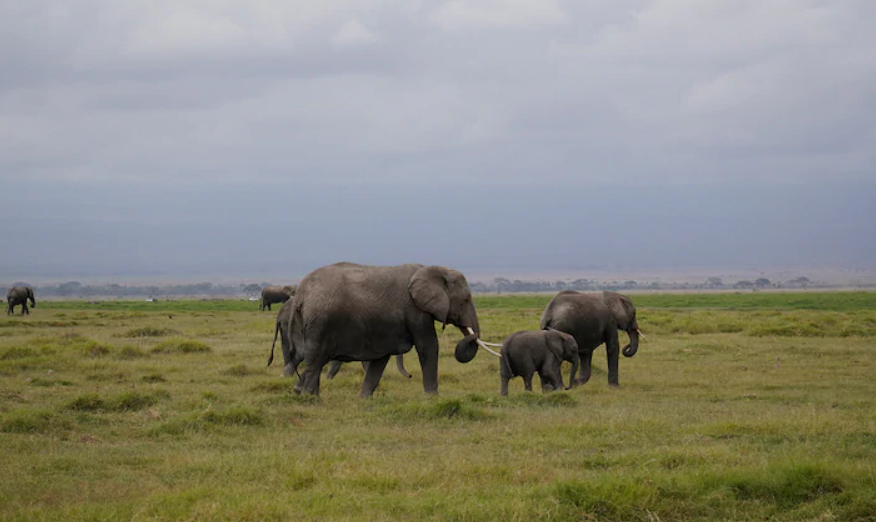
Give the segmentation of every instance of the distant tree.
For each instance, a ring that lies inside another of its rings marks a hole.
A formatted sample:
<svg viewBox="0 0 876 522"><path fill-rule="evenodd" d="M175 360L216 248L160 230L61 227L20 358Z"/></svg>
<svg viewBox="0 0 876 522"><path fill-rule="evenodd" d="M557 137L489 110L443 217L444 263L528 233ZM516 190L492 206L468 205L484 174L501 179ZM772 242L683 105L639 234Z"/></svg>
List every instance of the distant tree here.
<svg viewBox="0 0 876 522"><path fill-rule="evenodd" d="M723 287L724 285L721 277L709 277L706 282L706 285L713 287Z"/></svg>
<svg viewBox="0 0 876 522"><path fill-rule="evenodd" d="M494 279L494 285L495 283L497 293L502 293L502 291L509 291L512 285L511 281L505 278L498 277Z"/></svg>
<svg viewBox="0 0 876 522"><path fill-rule="evenodd" d="M789 281L786 283L792 286L796 286L806 288L810 283L811 285L811 280L804 276L805 277L799 277Z"/></svg>
<svg viewBox="0 0 876 522"><path fill-rule="evenodd" d="M765 278L759 278L754 282L755 286L762 288L770 286L771 284L770 280Z"/></svg>
<svg viewBox="0 0 876 522"><path fill-rule="evenodd" d="M750 289L754 287L754 283L750 281L746 280L742 280L735 283L734 287L738 289Z"/></svg>
<svg viewBox="0 0 876 522"><path fill-rule="evenodd" d="M246 284L243 289L245 293L255 296L259 295L261 291L262 286L258 284Z"/></svg>
<svg viewBox="0 0 876 522"><path fill-rule="evenodd" d="M69 281L58 285L57 289L57 293L62 296L66 296L77 295L80 291L81 287L81 283L77 281Z"/></svg>

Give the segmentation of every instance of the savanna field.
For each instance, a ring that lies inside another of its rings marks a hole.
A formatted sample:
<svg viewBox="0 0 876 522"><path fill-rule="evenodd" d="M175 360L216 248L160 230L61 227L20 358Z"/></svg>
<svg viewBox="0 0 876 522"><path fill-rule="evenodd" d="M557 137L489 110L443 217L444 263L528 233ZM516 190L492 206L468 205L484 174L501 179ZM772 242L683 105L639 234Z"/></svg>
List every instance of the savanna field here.
<svg viewBox="0 0 876 522"><path fill-rule="evenodd" d="M482 351L469 365L456 362L452 351L461 334L453 327L440 334L439 396L426 398L414 351L404 358L413 379L404 379L390 362L373 400L358 398L363 372L359 363L346 363L334 381L323 378L320 399L293 394L294 380L280 378L282 360L278 346L273 367L266 368L278 305L263 314L249 301L57 302L40 300L30 316L0 316L0 521L215 521L354 520L763 521L876 521L876 293L763 293L632 295L645 338L636 356L620 360L620 389L607 386L605 348L595 352L593 379L582 387L552 394L526 393L520 378L511 381L509 398L499 397L499 360ZM475 296L484 339L498 343L513 331L538 328L540 313L552 295L512 296Z"/></svg>

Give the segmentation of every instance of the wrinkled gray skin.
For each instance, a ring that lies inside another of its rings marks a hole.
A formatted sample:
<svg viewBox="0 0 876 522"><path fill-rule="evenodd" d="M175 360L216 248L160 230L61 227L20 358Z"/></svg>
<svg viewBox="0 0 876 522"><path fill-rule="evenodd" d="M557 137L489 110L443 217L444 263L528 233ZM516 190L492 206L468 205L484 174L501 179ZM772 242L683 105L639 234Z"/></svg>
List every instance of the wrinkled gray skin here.
<svg viewBox="0 0 876 522"><path fill-rule="evenodd" d="M562 389L564 385L561 373L562 361L568 361L572 363L569 379L569 390L573 385L573 380L580 362L578 345L571 335L552 329L551 330L521 331L512 334L503 341L500 353L502 357L500 368L501 386L501 396L508 396L508 383L511 378L521 375L526 391L532 391L532 379L534 374L538 373L544 392Z"/></svg>
<svg viewBox="0 0 876 522"><path fill-rule="evenodd" d="M424 392L436 395L438 388L438 342L434 322L456 325L465 335L467 327L479 334L479 323L467 281L460 272L445 267L410 264L394 266L372 266L349 263L340 263L319 268L307 275L298 286L290 326L292 344L295 348L292 364L295 369L303 359L308 363L295 390L318 396L322 367L330 361L369 361L360 395L364 397L371 396L378 385L390 356L407 353L415 345L422 371Z"/></svg>
<svg viewBox="0 0 876 522"><path fill-rule="evenodd" d="M289 325L289 321L293 307L293 300L288 300L281 308L278 314L275 325L275 333L270 355L267 365L271 366L274 356L274 350L278 334L281 339L281 347L284 361L283 376L286 377L290 376L296 371L292 366L292 347L288 329ZM400 354L395 356L398 370L404 377L409 378L413 377L405 370L403 362L403 355ZM327 374L328 379L332 379L338 372L342 363L334 359ZM367 372L368 361L362 361L363 369Z"/></svg>
<svg viewBox="0 0 876 522"><path fill-rule="evenodd" d="M577 384L583 384L589 381L591 374L592 353L603 342L606 346L608 365L608 381L610 385L618 386L619 335L618 330L626 331L629 336L630 343L623 348L623 355L630 358L636 354L639 342L639 335L635 307L628 297L614 292L605 292L585 293L574 291L563 291L553 298L546 307L541 318L541 329L551 328L565 332L573 336L578 345L581 360L579 376L576 380Z"/></svg>
<svg viewBox="0 0 876 522"><path fill-rule="evenodd" d="M31 307L35 307L35 303L34 294L32 288L23 286L14 286L9 289L7 293L7 314L10 315L14 313L14 307L18 305L22 307L21 313L22 315L30 313L27 303L28 299L31 303Z"/></svg>
<svg viewBox="0 0 876 522"><path fill-rule="evenodd" d="M285 286L267 286L263 288L261 294L260 311L268 310L271 311L271 305L277 303L285 303L291 299L295 294L296 288L294 285L289 285Z"/></svg>

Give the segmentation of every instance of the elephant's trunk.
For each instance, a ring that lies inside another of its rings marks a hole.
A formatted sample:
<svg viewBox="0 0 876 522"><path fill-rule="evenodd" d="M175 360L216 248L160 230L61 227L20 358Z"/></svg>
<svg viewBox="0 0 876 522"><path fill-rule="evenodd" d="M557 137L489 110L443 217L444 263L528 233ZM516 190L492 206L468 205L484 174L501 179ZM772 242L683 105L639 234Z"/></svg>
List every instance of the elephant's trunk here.
<svg viewBox="0 0 876 522"><path fill-rule="evenodd" d="M640 333L638 328L634 328L627 331L630 339L630 343L623 348L622 352L625 357L633 357L637 353L639 342Z"/></svg>
<svg viewBox="0 0 876 522"><path fill-rule="evenodd" d="M572 361L572 366L569 379L569 385L565 388L568 390L572 389L575 385L575 377L578 371L580 364L580 356L576 353ZM562 375L559 376L562 378Z"/></svg>

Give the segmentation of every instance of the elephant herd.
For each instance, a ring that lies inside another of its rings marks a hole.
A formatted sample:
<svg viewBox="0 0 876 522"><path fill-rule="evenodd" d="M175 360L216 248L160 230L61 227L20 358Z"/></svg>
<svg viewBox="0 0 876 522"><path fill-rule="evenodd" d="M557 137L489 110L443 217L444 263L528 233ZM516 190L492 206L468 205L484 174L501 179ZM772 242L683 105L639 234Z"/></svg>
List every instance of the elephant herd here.
<svg viewBox="0 0 876 522"><path fill-rule="evenodd" d="M411 377L403 365L403 355L415 348L422 372L424 392L437 394L439 345L434 322L456 327L463 336L456 346L455 357L461 363L470 362L481 348L500 358L501 394L507 396L509 379L519 376L523 378L525 389L531 390L532 376L538 372L544 392L564 387L560 369L564 360L570 362L569 388L590 381L593 350L604 343L606 347L609 385L618 386L618 353L631 357L637 353L640 336L635 307L628 297L614 292L583 293L563 290L548 303L541 317L540 330L515 332L500 345L484 342L468 282L460 271L444 267L409 264L394 266L374 266L343 262L318 268L304 277L298 286L267 286L262 291L260 310L270 310L271 304L283 303L277 317L268 365L272 363L278 335L284 361L283 376L298 375L295 392L318 395L323 366L330 364L328 379L335 375L343 362L361 361L365 372L360 395L370 397L377 387L390 357L395 357L398 371L407 378ZM15 285L7 293L7 313L12 315L14 306L22 305L22 314L29 314L27 302L35 306L33 289ZM626 331L631 341L621 351L618 331ZM298 368L303 361L307 364L299 375ZM501 347L499 354L489 347Z"/></svg>
<svg viewBox="0 0 876 522"><path fill-rule="evenodd" d="M285 376L298 374L295 392L318 395L323 366L330 363L329 379L335 374L342 362L361 361L365 372L360 395L369 398L377 387L390 357L395 356L399 372L410 378L403 365L402 355L415 348L421 366L424 391L431 395L438 392L438 340L434 323L440 322L443 330L449 324L457 328L463 337L456 346L455 357L461 364L471 361L481 347L500 358L501 394L507 395L509 379L520 375L527 390L531 390L532 376L538 372L544 392L564 387L560 370L563 360L572 363L568 388L590 380L592 353L601 344L607 345L609 385L618 386L618 354L633 357L637 351L640 337L635 307L627 296L611 292L585 293L574 291L562 291L548 303L541 317L540 330L515 332L500 345L484 342L469 285L461 272L446 267L409 264L394 266L372 266L343 262L318 268L304 277L278 313L268 365L272 364L277 337L281 340ZM631 342L620 350L618 330L627 332ZM500 353L491 350L489 346L501 347ZM299 375L298 366L307 363Z"/></svg>

